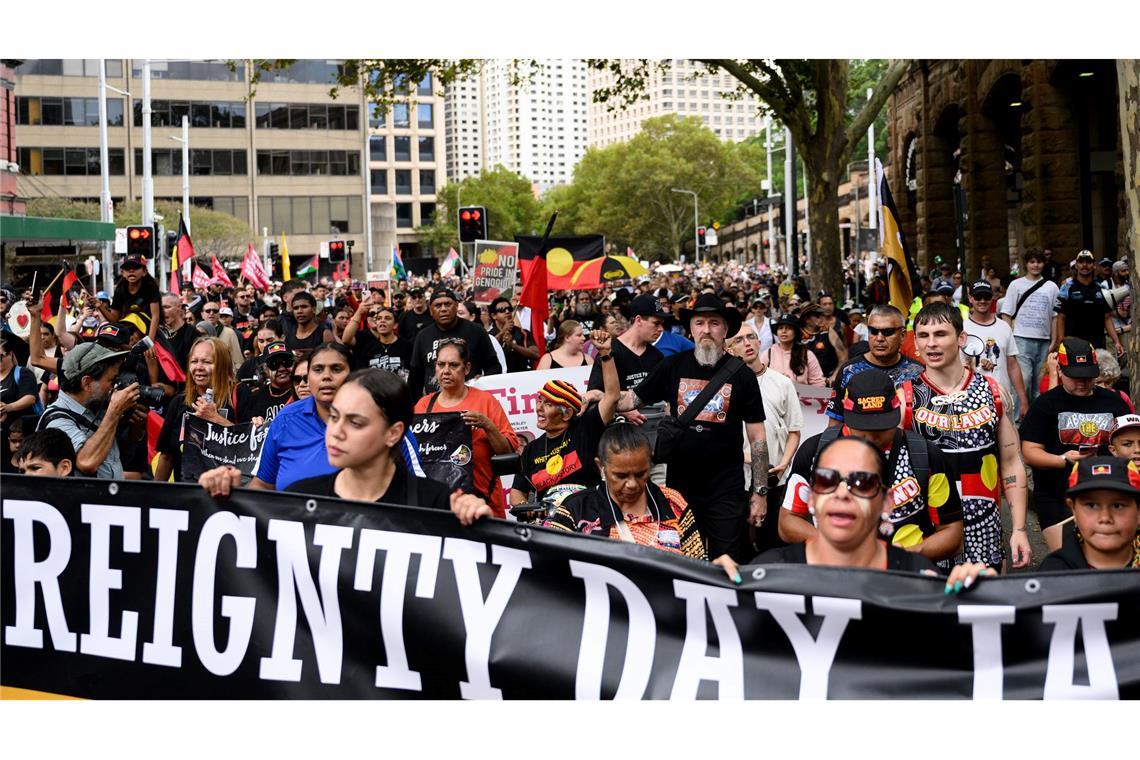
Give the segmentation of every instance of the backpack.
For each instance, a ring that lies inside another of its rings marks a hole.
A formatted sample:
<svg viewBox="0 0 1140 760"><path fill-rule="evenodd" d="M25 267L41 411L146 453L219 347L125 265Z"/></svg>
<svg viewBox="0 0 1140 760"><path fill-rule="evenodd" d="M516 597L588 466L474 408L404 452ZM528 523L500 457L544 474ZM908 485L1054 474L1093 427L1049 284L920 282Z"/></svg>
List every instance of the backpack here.
<svg viewBox="0 0 1140 760"><path fill-rule="evenodd" d="M930 459L928 451L928 441L917 432L910 430L903 430L912 468L916 479L924 488L929 481ZM843 426L837 425L825 429L820 435L812 465L814 469L816 459L821 451L826 445L840 436ZM888 477L893 477L892 473L888 473Z"/></svg>
<svg viewBox="0 0 1140 760"><path fill-rule="evenodd" d="M32 413L35 417L41 415L44 411L44 405L38 393L34 394L35 400L32 409ZM13 377L15 386L19 385L21 374L21 368L18 364L14 369Z"/></svg>

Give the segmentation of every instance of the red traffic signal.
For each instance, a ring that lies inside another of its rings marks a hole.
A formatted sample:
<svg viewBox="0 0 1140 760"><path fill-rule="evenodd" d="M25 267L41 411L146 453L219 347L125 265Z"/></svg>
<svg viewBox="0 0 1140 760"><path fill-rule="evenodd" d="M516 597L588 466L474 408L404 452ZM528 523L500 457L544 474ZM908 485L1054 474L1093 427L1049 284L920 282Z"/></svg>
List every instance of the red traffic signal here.
<svg viewBox="0 0 1140 760"><path fill-rule="evenodd" d="M149 238L151 233L150 229L145 227L130 227L128 230L128 237L132 240L138 240L140 239L145 240Z"/></svg>
<svg viewBox="0 0 1140 760"><path fill-rule="evenodd" d="M468 222L472 217L471 211L465 210L461 212L460 217L463 222Z"/></svg>
<svg viewBox="0 0 1140 760"><path fill-rule="evenodd" d="M460 207L459 212L459 239L461 243L468 243L488 239L487 228L487 217L485 207Z"/></svg>
<svg viewBox="0 0 1140 760"><path fill-rule="evenodd" d="M346 259L345 246L345 242L341 240L334 240L328 242L329 259L330 263L338 263L342 262Z"/></svg>
<svg viewBox="0 0 1140 760"><path fill-rule="evenodd" d="M127 226L127 254L152 258L155 253L155 232L153 227L142 225Z"/></svg>

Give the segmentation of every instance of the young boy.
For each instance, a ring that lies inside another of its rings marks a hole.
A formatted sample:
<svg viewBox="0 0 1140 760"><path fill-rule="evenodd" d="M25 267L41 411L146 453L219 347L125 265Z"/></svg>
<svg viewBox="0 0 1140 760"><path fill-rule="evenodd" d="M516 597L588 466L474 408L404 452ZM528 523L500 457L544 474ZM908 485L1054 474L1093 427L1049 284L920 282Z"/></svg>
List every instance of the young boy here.
<svg viewBox="0 0 1140 760"><path fill-rule="evenodd" d="M21 473L28 475L64 477L70 476L75 470L76 453L68 435L58 429L48 428L44 430L28 434L11 460Z"/></svg>
<svg viewBox="0 0 1140 760"><path fill-rule="evenodd" d="M1140 415L1134 414L1129 414L1115 418L1110 434L1109 451L1114 456L1126 459L1130 459L1140 467Z"/></svg>
<svg viewBox="0 0 1140 760"><path fill-rule="evenodd" d="M1137 552L1137 532L1140 527L1140 469L1135 462L1117 457L1092 457L1078 462L1070 474L1067 505L1072 512L1075 529L1066 529L1063 533L1061 549L1047 556L1039 567L1041 571L1140 568L1140 557Z"/></svg>

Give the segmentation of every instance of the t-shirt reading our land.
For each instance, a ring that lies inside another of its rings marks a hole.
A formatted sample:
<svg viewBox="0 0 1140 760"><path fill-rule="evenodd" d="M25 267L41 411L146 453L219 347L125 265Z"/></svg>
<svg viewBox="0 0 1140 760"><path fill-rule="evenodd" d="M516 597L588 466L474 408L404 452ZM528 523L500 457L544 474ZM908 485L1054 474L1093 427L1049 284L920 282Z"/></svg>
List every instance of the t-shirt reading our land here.
<svg viewBox="0 0 1140 760"><path fill-rule="evenodd" d="M673 456L668 462L667 482L691 499L686 489L704 492L744 491L743 463L744 423L764 422L765 415L761 393L752 370L734 357L725 355L713 367L698 364L693 351L688 351L664 359L633 391L643 403L667 402L674 417L678 417L701 392L724 363L731 360L740 363L729 379L709 401L685 431Z"/></svg>

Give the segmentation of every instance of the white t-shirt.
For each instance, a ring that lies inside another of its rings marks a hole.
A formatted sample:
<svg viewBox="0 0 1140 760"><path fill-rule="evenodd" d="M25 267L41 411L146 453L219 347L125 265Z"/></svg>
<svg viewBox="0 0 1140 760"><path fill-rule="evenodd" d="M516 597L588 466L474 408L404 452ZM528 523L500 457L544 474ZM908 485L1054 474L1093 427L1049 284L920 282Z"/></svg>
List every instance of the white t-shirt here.
<svg viewBox="0 0 1140 760"><path fill-rule="evenodd" d="M998 318L992 325L981 325L971 317L966 320L964 327L970 337L967 348L977 351L979 339L982 347L982 353L977 358L978 363L974 365L974 358L969 356L963 350L961 358L980 374L991 377L1009 392L1012 398L1016 396L1008 372L1007 358L1017 356L1018 352L1011 328L1002 320Z"/></svg>
<svg viewBox="0 0 1140 760"><path fill-rule="evenodd" d="M1051 339L1051 327L1059 292L1058 285L1048 280L1025 300L1014 321L1013 334L1018 337L1040 339ZM1000 314L1013 315L1022 294L1034 286L1038 280L1031 281L1024 276L1015 280L1010 284Z"/></svg>
<svg viewBox="0 0 1140 760"><path fill-rule="evenodd" d="M769 320L767 318L761 319L758 323L755 317L751 317L745 322L751 325L757 334L759 341L759 347L758 351L761 353L765 352L774 342Z"/></svg>
<svg viewBox="0 0 1140 760"><path fill-rule="evenodd" d="M803 430L803 415L802 406L793 382L783 374L772 370L767 370L756 378L761 392L766 418L764 422L769 451L769 460L772 467L782 461L789 432ZM786 483L791 471L790 464L784 471L779 480L780 485ZM750 473L750 468L746 466L746 473Z"/></svg>

